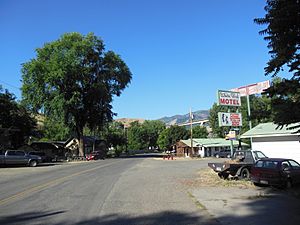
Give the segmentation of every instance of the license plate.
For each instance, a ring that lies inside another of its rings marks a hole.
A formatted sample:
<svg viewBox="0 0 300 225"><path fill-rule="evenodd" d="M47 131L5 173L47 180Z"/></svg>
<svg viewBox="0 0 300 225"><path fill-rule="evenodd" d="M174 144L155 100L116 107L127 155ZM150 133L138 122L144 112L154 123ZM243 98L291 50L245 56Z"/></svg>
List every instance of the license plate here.
<svg viewBox="0 0 300 225"><path fill-rule="evenodd" d="M260 180L260 183L263 184L268 184L268 181L262 180Z"/></svg>
<svg viewBox="0 0 300 225"><path fill-rule="evenodd" d="M216 171L221 171L222 170L221 167L216 167Z"/></svg>

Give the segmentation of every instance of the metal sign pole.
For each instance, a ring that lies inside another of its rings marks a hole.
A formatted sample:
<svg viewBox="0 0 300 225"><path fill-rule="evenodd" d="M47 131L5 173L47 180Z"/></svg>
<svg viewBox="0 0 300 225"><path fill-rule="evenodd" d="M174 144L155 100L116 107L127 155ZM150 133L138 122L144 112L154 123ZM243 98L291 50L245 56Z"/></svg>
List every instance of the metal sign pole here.
<svg viewBox="0 0 300 225"><path fill-rule="evenodd" d="M248 92L246 96L247 100L247 106L248 112L249 126L249 130L252 129L252 124L250 116L251 116L250 102L249 97L249 96ZM252 147L252 137L250 137L251 149Z"/></svg>

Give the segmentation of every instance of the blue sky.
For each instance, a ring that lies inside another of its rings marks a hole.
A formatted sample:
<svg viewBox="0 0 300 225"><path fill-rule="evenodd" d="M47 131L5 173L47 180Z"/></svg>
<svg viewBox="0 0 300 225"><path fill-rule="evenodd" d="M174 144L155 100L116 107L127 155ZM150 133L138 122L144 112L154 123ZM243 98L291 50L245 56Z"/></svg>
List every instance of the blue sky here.
<svg viewBox="0 0 300 225"><path fill-rule="evenodd" d="M11 91L20 99L21 75L21 64L35 57L35 48L42 47L45 43L57 40L64 32L79 32L85 35L89 32L93 32L104 40L107 50L112 50L120 55L129 67L133 75L132 82L120 97L114 98L113 109L118 114L117 118L127 117L132 118L157 119L161 117L188 113L191 107L193 111L201 109L209 109L216 100L216 91L220 89L225 90L270 79L264 76L264 68L269 58L267 44L258 33L263 27L254 24L253 19L265 15L264 7L266 1L258 0L126 0L67 0L50 0L46 1L38 0L0 0L0 27L1 31L0 40L0 84Z"/></svg>

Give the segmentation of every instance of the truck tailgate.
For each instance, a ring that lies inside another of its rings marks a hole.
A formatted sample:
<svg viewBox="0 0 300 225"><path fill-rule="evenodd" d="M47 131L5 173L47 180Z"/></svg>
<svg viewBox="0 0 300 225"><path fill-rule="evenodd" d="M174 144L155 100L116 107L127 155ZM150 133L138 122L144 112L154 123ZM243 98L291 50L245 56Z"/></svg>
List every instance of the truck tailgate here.
<svg viewBox="0 0 300 225"><path fill-rule="evenodd" d="M208 166L216 172L222 172L226 170L230 167L230 164L224 163L208 163Z"/></svg>

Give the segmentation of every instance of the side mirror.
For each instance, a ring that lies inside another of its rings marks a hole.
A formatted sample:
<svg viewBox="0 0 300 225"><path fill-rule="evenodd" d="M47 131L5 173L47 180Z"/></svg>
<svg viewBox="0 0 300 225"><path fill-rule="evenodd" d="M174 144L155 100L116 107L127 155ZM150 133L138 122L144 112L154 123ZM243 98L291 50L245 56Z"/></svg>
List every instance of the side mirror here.
<svg viewBox="0 0 300 225"><path fill-rule="evenodd" d="M289 167L285 167L284 166L283 171L290 171L290 168Z"/></svg>

